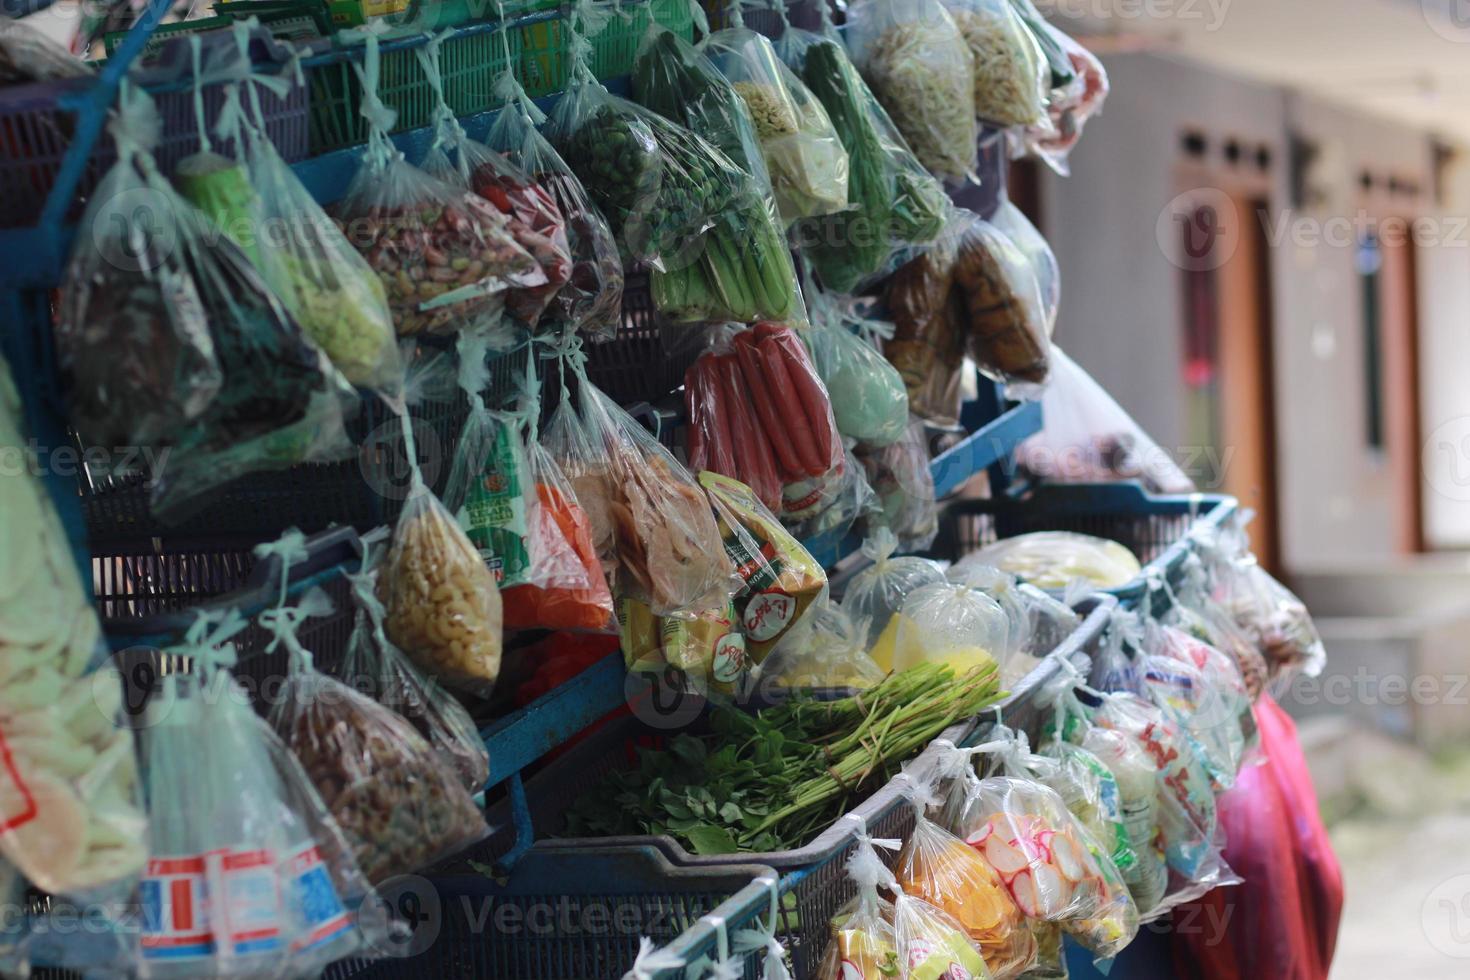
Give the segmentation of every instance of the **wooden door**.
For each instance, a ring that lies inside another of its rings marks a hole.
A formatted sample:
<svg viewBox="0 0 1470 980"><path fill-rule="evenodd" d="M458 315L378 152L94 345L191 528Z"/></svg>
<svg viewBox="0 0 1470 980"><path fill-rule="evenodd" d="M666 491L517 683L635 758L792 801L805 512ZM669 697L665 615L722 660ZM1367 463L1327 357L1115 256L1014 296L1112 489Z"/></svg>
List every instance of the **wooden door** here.
<svg viewBox="0 0 1470 980"><path fill-rule="evenodd" d="M1418 390L1418 346L1415 249L1411 234L1385 234L1380 238L1379 307L1383 441L1393 485L1396 551L1415 554L1424 550L1421 488L1422 448ZM1397 227L1408 228L1408 221L1393 221Z"/></svg>

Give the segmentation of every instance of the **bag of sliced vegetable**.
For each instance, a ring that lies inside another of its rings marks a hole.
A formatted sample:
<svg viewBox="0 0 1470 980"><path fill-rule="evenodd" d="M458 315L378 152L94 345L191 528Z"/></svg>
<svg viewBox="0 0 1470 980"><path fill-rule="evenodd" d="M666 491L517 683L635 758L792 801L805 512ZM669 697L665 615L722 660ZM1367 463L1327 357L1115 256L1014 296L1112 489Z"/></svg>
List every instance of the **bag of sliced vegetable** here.
<svg viewBox="0 0 1470 980"><path fill-rule="evenodd" d="M1025 912L1014 899L1001 873L975 848L928 817L925 809L940 802L931 784L916 782L912 788L909 804L914 810L915 824L900 853L894 871L903 894L921 899L954 918L967 940L975 943L984 955L984 964L997 980L1015 980L1037 961L1037 945Z"/></svg>
<svg viewBox="0 0 1470 980"><path fill-rule="evenodd" d="M865 978L901 977L908 958L900 959L898 941L894 926L895 912L894 905L879 895L879 886L893 887L896 883L892 874L874 849L872 840L864 835L860 838L847 865L848 876L857 885L857 895L833 916L829 924L829 937L817 975L817 980L850 980L854 976Z"/></svg>
<svg viewBox="0 0 1470 980"><path fill-rule="evenodd" d="M383 281L399 335L451 334L465 329L503 335L506 295L512 289L545 286L548 278L535 257L518 243L510 228L510 219L477 193L434 178L408 162L387 137L396 114L378 98L380 62L376 35L368 37L363 65L353 64L364 90L361 111L371 128L361 167L332 213L348 238Z"/></svg>
<svg viewBox="0 0 1470 980"><path fill-rule="evenodd" d="M303 647L295 633L308 617L331 614L333 604L323 591L307 592L296 606L279 606L261 615L261 624L275 635L269 650L284 646L289 656L289 674L271 713L271 725L298 758L347 840L365 877L375 885L397 875L410 874L489 835L482 814L456 772L402 716L314 668L312 654Z"/></svg>
<svg viewBox="0 0 1470 980"><path fill-rule="evenodd" d="M697 481L663 445L587 379L580 350L563 354L563 399L547 427L545 445L569 479L590 520L599 557L615 559L614 586L618 596L639 599L661 616L692 614L722 603L738 591L740 580L725 553L711 507ZM578 411L570 407L572 394L564 379L569 373L576 388Z"/></svg>
<svg viewBox="0 0 1470 980"><path fill-rule="evenodd" d="M621 303L624 280L621 259L609 224L591 201L580 180L543 135L535 128L547 118L527 95L509 69L495 82L495 95L504 102L484 142L531 177L536 189L547 194L561 219L571 262L569 279L553 297L546 316L592 338L612 338L621 323Z"/></svg>
<svg viewBox="0 0 1470 980"><path fill-rule="evenodd" d="M826 111L848 156L848 209L800 222L795 230L799 248L811 263L824 287L835 292L850 292L882 271L897 246L930 243L942 231L951 204L941 184L925 170L848 57L845 46L830 23L826 7L822 5L823 33L789 29L775 43L783 62L801 78Z"/></svg>
<svg viewBox="0 0 1470 980"><path fill-rule="evenodd" d="M434 139L420 166L426 173L448 184L470 190L493 205L508 221L507 228L518 244L536 259L547 279L543 286L509 289L505 298L507 314L533 331L547 307L571 276L571 260L564 220L549 194L503 155L468 137L444 99L440 65L440 47L450 33L446 32L431 39L415 53L436 98Z"/></svg>
<svg viewBox="0 0 1470 980"><path fill-rule="evenodd" d="M839 489L847 464L828 395L795 331L779 324L764 323L738 331L696 361L686 372L685 402L689 420L689 460L695 470L707 469L749 482L763 504L786 519L801 520L822 507Z"/></svg>
<svg viewBox="0 0 1470 980"><path fill-rule="evenodd" d="M926 169L945 181L961 181L973 175L978 161L978 134L974 56L964 36L939 0L854 0L847 12L847 40L853 61Z"/></svg>
<svg viewBox="0 0 1470 980"><path fill-rule="evenodd" d="M750 114L783 226L802 218L831 214L848 207L848 155L825 109L797 75L781 61L770 39L744 27L739 18L740 4L733 7L733 26L709 35L698 46L734 89ZM783 0L771 0L771 6L784 22L786 15Z"/></svg>

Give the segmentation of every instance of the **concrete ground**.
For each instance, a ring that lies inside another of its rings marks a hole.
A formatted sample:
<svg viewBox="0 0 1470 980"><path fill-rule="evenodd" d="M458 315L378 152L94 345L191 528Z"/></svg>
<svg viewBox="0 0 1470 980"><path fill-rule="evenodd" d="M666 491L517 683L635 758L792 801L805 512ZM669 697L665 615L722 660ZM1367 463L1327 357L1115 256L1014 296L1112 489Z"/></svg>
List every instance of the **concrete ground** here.
<svg viewBox="0 0 1470 980"><path fill-rule="evenodd" d="M1346 904L1331 980L1378 980L1389 977L1417 980L1464 980L1470 976L1470 754L1435 763L1396 744L1371 738L1337 738L1335 754L1351 758L1345 782L1332 782L1330 753L1308 746L1314 772L1320 772L1325 812L1344 814L1331 821L1330 832L1344 872Z"/></svg>

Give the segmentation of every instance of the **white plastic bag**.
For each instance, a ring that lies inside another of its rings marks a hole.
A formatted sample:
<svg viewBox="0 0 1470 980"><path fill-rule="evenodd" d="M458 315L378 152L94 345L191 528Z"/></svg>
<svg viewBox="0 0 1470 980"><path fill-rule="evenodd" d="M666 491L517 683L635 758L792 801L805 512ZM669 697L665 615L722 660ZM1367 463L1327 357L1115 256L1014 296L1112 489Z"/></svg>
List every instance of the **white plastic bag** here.
<svg viewBox="0 0 1470 980"><path fill-rule="evenodd" d="M1108 482L1137 479L1158 493L1194 493L1195 485L1164 449L1148 435L1086 371L1055 345L1052 349L1053 374L1041 397L1044 429L1024 442L1017 452L1020 463L1033 473L1055 482Z"/></svg>

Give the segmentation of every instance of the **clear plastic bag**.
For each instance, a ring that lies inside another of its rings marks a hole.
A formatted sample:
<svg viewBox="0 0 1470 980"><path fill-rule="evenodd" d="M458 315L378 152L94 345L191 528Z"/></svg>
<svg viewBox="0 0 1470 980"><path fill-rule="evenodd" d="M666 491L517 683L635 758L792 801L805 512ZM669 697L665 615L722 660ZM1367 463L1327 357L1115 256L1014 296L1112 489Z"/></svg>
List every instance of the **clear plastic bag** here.
<svg viewBox="0 0 1470 980"><path fill-rule="evenodd" d="M1060 271L1055 255L1047 241L1025 215L1010 201L1004 200L991 218L992 224L1013 243L1029 261L1041 294L1043 318L1047 338L1052 337L1060 301Z"/></svg>
<svg viewBox="0 0 1470 980"><path fill-rule="evenodd" d="M734 598L739 625L751 662L760 665L815 605L826 605L827 576L823 568L756 497L752 489L737 480L711 472L699 472L697 478L712 503L726 552L743 584Z"/></svg>
<svg viewBox="0 0 1470 980"><path fill-rule="evenodd" d="M826 28L822 34L788 28L775 45L784 62L800 76L827 113L848 156L848 209L798 223L797 243L826 289L847 293L883 270L897 245L930 243L941 231L951 206L942 186L923 167L849 59L845 46L827 21L827 7L820 8Z"/></svg>
<svg viewBox="0 0 1470 980"><path fill-rule="evenodd" d="M998 227L972 216L961 221L952 272L955 292L959 295L968 319L968 348L981 373L997 381L1040 385L1048 379L1050 362L1050 324L1037 274L1026 254Z"/></svg>
<svg viewBox="0 0 1470 980"><path fill-rule="evenodd" d="M890 669L892 642L888 644L890 655L886 666L879 656L880 636L890 630L896 634L898 625L893 619L912 592L924 586L945 582L944 570L932 560L912 556L894 557L899 542L891 530L881 527L862 544L861 553L871 564L857 572L848 583L842 601L843 610L866 631L868 647L884 670Z"/></svg>
<svg viewBox="0 0 1470 980"><path fill-rule="evenodd" d="M1005 614L1007 623L1006 658L1022 655L1031 651L1031 612L1028 604L1021 594L1015 578L993 567L973 562L962 562L950 567L946 574L949 581L983 593L996 602Z"/></svg>
<svg viewBox="0 0 1470 980"><path fill-rule="evenodd" d="M468 793L482 792L489 777L489 754L467 709L418 668L387 637L383 625L387 614L376 594L377 573L364 560L364 568L352 578L353 593L358 609L339 677L353 689L402 716L435 751L443 763L452 769Z"/></svg>
<svg viewBox="0 0 1470 980"><path fill-rule="evenodd" d="M739 591L740 581L726 555L709 501L693 476L641 426L587 380L579 362L574 367L580 399L580 412L575 416L568 410L548 426L547 446L573 484L578 499L588 511L596 535L600 517L608 522L606 533L617 559L614 578L617 595L642 600L659 616L675 616L715 606Z"/></svg>
<svg viewBox="0 0 1470 980"><path fill-rule="evenodd" d="M1119 809L1135 861L1134 866L1122 868L1125 881L1143 917L1148 919L1164 898L1168 884L1168 873L1157 818L1158 768L1141 744L1122 733L1101 728L1087 728L1081 746L1106 765L1116 781L1119 794Z"/></svg>
<svg viewBox="0 0 1470 980"><path fill-rule="evenodd" d="M1076 78L1076 71L1061 45L1059 37L1060 32L1049 28L1049 24L1031 0L1009 0L1018 17L1032 35L1046 62L1049 75L1048 89L1053 92L1070 86Z"/></svg>
<svg viewBox="0 0 1470 980"><path fill-rule="evenodd" d="M484 696L491 692L501 670L503 607L495 576L453 516L417 477L399 516L390 547L379 569L378 595L386 610L385 630L389 639L426 671L457 689Z"/></svg>
<svg viewBox="0 0 1470 980"><path fill-rule="evenodd" d="M929 450L928 433L922 420L911 417L901 440L875 449L859 446L858 453L881 507L881 514L874 515L873 522L886 526L896 534L901 548L910 551L925 550L933 544L939 529L939 511Z"/></svg>
<svg viewBox="0 0 1470 980"><path fill-rule="evenodd" d="M909 428L908 398L904 383L896 368L873 347L850 330L833 300L824 293L809 291L808 298L814 326L801 334L811 355L812 364L831 397L832 410L838 430L843 436L870 447L886 447L902 441Z"/></svg>
<svg viewBox="0 0 1470 980"><path fill-rule="evenodd" d="M1168 610L1166 621L1231 658L1251 702L1256 701L1265 688L1268 672L1266 661L1260 650L1209 592L1208 577L1204 564L1198 555L1190 554L1185 558L1184 579ZM1249 743L1252 738L1253 726L1243 723Z"/></svg>
<svg viewBox="0 0 1470 980"><path fill-rule="evenodd" d="M661 689L671 687L704 696L712 692L728 695L745 689L751 665L733 601L727 599L676 617L659 617L644 603L634 598L619 599L620 639L626 665L631 673L654 674ZM670 669L676 672L673 679L669 674Z"/></svg>
<svg viewBox="0 0 1470 980"><path fill-rule="evenodd" d="M1048 108L1048 117L1043 123L1025 128L1022 142L1025 149L1045 162L1059 175L1069 175L1068 158L1072 149L1080 139L1086 122L1101 109L1109 91L1108 76L1101 62L1073 39L1049 23L1043 23L1041 33L1044 39L1060 51L1075 74L1073 80L1054 88Z"/></svg>
<svg viewBox="0 0 1470 980"><path fill-rule="evenodd" d="M1111 482L1121 480L1140 480L1152 491L1168 493L1189 493L1195 490L1194 483L1091 376L1057 346L1052 348L1053 374L1041 397L1044 429L1021 444L1018 460L1031 472L1055 482Z"/></svg>
<svg viewBox="0 0 1470 980"><path fill-rule="evenodd" d="M351 845L292 753L250 708L247 693L217 667L233 656L214 649L247 624L235 611L221 618L200 617L181 652L194 657L199 673L166 675L149 703L140 737L151 813L149 866L139 891L144 911L141 947L143 974L153 978L244 977L315 974L340 957L365 954L386 938L385 923L361 913L374 898L369 882L356 863Z"/></svg>
<svg viewBox="0 0 1470 980"><path fill-rule="evenodd" d="M900 892L894 901L894 931L896 943L903 956L900 976L908 980L927 980L931 978L965 978L969 980L988 980L992 976L979 944L968 937L961 921L957 916L924 900Z"/></svg>
<svg viewBox="0 0 1470 980"><path fill-rule="evenodd" d="M695 257L703 234L722 218L737 219L748 198L748 176L720 150L700 136L650 110L610 93L592 77L583 59L590 46L580 35L572 37L572 82L555 105L546 132L610 222L626 262L643 261L664 272L685 268Z"/></svg>
<svg viewBox="0 0 1470 980"><path fill-rule="evenodd" d="M279 607L262 615L262 624L276 634L270 650L282 643L289 654L289 673L271 713L271 725L300 762L351 847L359 867L370 882L378 884L394 876L414 873L488 835L484 818L455 771L404 718L314 668L311 655L295 636L301 622L310 616L331 614L333 605L323 592L309 592L296 607Z"/></svg>
<svg viewBox="0 0 1470 980"><path fill-rule="evenodd" d="M510 71L497 80L495 94L506 102L486 136L486 146L506 155L530 176L536 187L548 193L563 223L572 265L568 282L554 295L546 316L565 323L588 337L611 338L621 324L621 303L624 279L616 242L606 219L594 206L580 180L543 135L534 127L546 118L526 94Z"/></svg>
<svg viewBox="0 0 1470 980"><path fill-rule="evenodd" d="M765 505L795 519L806 515L830 499L847 464L828 393L811 362L810 356L791 328L763 322L752 329L742 330L703 356L686 373L685 399L690 421L690 461L694 469L708 469L733 477L752 476L751 483Z"/></svg>
<svg viewBox="0 0 1470 980"><path fill-rule="evenodd" d="M977 666L991 662L1004 671L1008 653L1008 624L1005 612L993 598L966 586L945 582L921 587L908 595L897 617L899 623L895 635L892 663L894 670L903 670L921 663L931 662L949 665L958 676Z"/></svg>
<svg viewBox="0 0 1470 980"><path fill-rule="evenodd" d="M894 927L895 911L893 904L882 898L878 890L880 885L890 885L895 880L867 837L861 837L847 865L849 877L857 884L858 894L832 918L829 924L830 936L817 973L818 980L851 980L855 976L864 978L901 977L908 958L900 959L898 942Z"/></svg>
<svg viewBox="0 0 1470 980"><path fill-rule="evenodd" d="M1017 906L1000 874L978 850L925 816L923 799L914 801L915 825L898 858L894 873L904 895L916 897L953 917L968 938L977 944L991 973L998 980L1019 977L1037 961L1037 944L1024 912Z"/></svg>
<svg viewBox="0 0 1470 980"><path fill-rule="evenodd" d="M1034 125L1045 122L1050 78L1045 60L1035 40L1006 0L941 0L968 46L974 65L974 103L978 118L1001 127Z"/></svg>
<svg viewBox="0 0 1470 980"><path fill-rule="evenodd" d="M934 175L949 181L962 181L975 172L977 161L978 131L975 95L975 63L968 43L939 0L856 0L847 11L847 40L855 63L923 165Z"/></svg>
<svg viewBox="0 0 1470 980"><path fill-rule="evenodd" d="M1242 533L1218 589L1222 596L1222 602L1237 624L1256 644L1266 661L1273 684L1284 685L1299 673L1312 678L1320 674L1326 662L1325 646L1305 604L1261 566L1254 555L1244 548Z"/></svg>
<svg viewBox="0 0 1470 980"><path fill-rule="evenodd" d="M737 26L710 34L699 46L739 95L751 115L782 223L788 225L799 219L836 213L848 207L848 155L825 109L803 82L780 60L771 41L760 33ZM784 5L778 1L776 6L784 19Z"/></svg>
<svg viewBox="0 0 1470 980"><path fill-rule="evenodd" d="M905 384L912 414L940 426L955 426L958 422L962 391L962 374L970 325L962 297L954 288L955 264L963 235L973 216L968 212L957 212L930 249L901 265L886 284L885 303L895 326L892 336L886 339L882 350L889 361L897 368Z"/></svg>
<svg viewBox="0 0 1470 980"><path fill-rule="evenodd" d="M1090 588L1105 589L1123 586L1138 577L1142 570L1137 558L1124 546L1114 541L1071 532L1034 532L1002 539L973 554L974 561L995 566L1041 588L1054 589L1069 589L1079 582Z"/></svg>
<svg viewBox="0 0 1470 980"><path fill-rule="evenodd" d="M819 481L802 490L802 495L795 501L788 500L784 507L783 522L791 533L805 541L823 534L837 540L843 537L861 521L872 522L881 512L881 505L866 478L864 468L851 451L845 451L843 468L825 481Z"/></svg>
<svg viewBox="0 0 1470 980"><path fill-rule="evenodd" d="M395 114L378 99L379 54L376 35L368 37L363 67L353 63L363 88L363 113L372 125L362 164L333 213L351 243L360 251L383 282L399 335L446 334L462 331L503 332L506 293L513 288L545 286L547 277L537 260L516 241L506 216L477 194L436 179L409 163L387 138Z"/></svg>
<svg viewBox="0 0 1470 980"><path fill-rule="evenodd" d="M760 676L773 681L782 688L869 688L883 680L885 673L866 652L866 635L840 606L824 596L819 598L806 615L775 646L761 665Z"/></svg>
<svg viewBox="0 0 1470 980"><path fill-rule="evenodd" d="M94 71L87 63L76 57L50 36L25 21L14 19L0 16L0 87L35 82L90 76Z"/></svg>
<svg viewBox="0 0 1470 980"><path fill-rule="evenodd" d="M1233 785L1243 759L1247 741L1241 718L1250 719L1250 701L1244 682L1230 657L1177 627L1151 621L1146 625L1145 656L1140 663L1145 690L1159 706L1169 711L1191 739L1218 793Z"/></svg>

